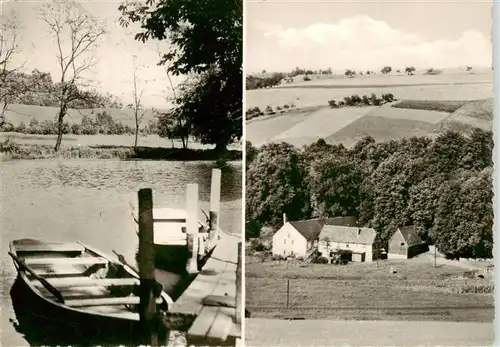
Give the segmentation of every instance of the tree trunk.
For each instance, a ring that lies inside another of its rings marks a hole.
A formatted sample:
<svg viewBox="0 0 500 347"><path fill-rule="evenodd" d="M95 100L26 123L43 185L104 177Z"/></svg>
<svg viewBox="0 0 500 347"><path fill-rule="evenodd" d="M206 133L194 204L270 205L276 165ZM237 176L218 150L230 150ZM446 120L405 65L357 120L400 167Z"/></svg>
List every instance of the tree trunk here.
<svg viewBox="0 0 500 347"><path fill-rule="evenodd" d="M58 152L60 148L62 142L63 130L63 120L66 113L66 107L64 106L63 105L60 109L58 117L58 134L55 147L54 148L55 152Z"/></svg>
<svg viewBox="0 0 500 347"><path fill-rule="evenodd" d="M222 143L217 143L214 150L216 152L222 153L226 151L227 151L227 145L228 144L220 142Z"/></svg>
<svg viewBox="0 0 500 347"><path fill-rule="evenodd" d="M135 136L134 147L137 147L138 143L138 137L139 129L139 125L140 124L136 123Z"/></svg>

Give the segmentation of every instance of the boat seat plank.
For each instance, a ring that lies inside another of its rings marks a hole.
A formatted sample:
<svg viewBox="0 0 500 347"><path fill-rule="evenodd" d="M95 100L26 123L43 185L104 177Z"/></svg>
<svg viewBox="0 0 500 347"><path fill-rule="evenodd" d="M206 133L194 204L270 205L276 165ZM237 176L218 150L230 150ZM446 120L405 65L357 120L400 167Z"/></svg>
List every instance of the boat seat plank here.
<svg viewBox="0 0 500 347"><path fill-rule="evenodd" d="M26 258L24 262L28 265L84 265L103 264L107 264L109 261L103 258L97 257L73 257L69 258L65 257L59 257L53 258L43 257L41 258Z"/></svg>
<svg viewBox="0 0 500 347"><path fill-rule="evenodd" d="M22 252L58 252L62 253L69 252L82 252L86 249L81 245L76 243L58 244L43 243L41 244L15 244L15 249L17 253Z"/></svg>
<svg viewBox="0 0 500 347"><path fill-rule="evenodd" d="M70 300L66 300L65 303L68 307L83 307L98 306L121 305L138 305L140 302L140 298L137 296L127 296L129 297L96 298L84 299ZM162 299L157 297L156 302L158 304L162 304Z"/></svg>
<svg viewBox="0 0 500 347"><path fill-rule="evenodd" d="M140 280L135 278L112 278L96 279L85 277L68 277L64 278L54 278L48 280L50 284L59 289L76 287L97 286L105 287L114 286L131 286L140 284ZM36 280L33 280L33 285L36 287L44 287L41 283Z"/></svg>

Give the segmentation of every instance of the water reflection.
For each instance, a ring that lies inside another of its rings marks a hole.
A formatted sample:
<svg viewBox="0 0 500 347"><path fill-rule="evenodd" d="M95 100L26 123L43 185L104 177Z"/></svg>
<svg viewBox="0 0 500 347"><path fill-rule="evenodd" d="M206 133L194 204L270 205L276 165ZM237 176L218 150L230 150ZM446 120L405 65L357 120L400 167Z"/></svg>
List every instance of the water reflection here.
<svg viewBox="0 0 500 347"><path fill-rule="evenodd" d="M208 211L210 194L210 172L217 164L208 162L185 162L60 160L61 161L13 161L0 163L1 178L0 224L2 228L2 238L0 259L2 272L1 295L3 315L1 323L2 335L0 345L13 346L40 345L36 341L38 332L31 327L19 333L13 324L17 320L9 293L17 274L7 253L10 240L21 238L34 238L57 241L72 241L79 240L108 254L115 250L133 262L137 245L136 226L132 219L130 204L137 206L137 191L141 188L152 188L155 207L167 206L183 208L185 203L185 187L187 183L199 183L200 207ZM222 171L221 214L221 228L233 232L241 232L242 185L241 178L242 169L239 163L230 163ZM178 280L168 274L157 273L158 277L164 276L166 282ZM57 341L53 341L45 344L55 345ZM204 217L200 210L200 218Z"/></svg>

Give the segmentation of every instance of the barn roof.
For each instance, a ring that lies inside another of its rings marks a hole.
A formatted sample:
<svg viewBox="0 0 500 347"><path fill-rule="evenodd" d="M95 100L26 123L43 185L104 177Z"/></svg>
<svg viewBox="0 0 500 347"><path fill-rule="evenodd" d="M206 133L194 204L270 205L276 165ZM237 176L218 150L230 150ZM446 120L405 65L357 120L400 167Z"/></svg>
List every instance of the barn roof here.
<svg viewBox="0 0 500 347"><path fill-rule="evenodd" d="M405 241L408 246L409 247L422 244L423 242L422 240L416 231L414 226L407 226L405 227L399 228L400 231Z"/></svg>
<svg viewBox="0 0 500 347"><path fill-rule="evenodd" d="M364 228L341 226L325 225L320 233L319 238L322 241L338 242L356 244L373 245L376 235L375 229L369 228Z"/></svg>
<svg viewBox="0 0 500 347"><path fill-rule="evenodd" d="M299 221L290 221L289 223L301 234L309 241L314 241L318 239L322 229L326 225L337 225L352 226L356 225L356 217L348 216L346 217L321 218Z"/></svg>
<svg viewBox="0 0 500 347"><path fill-rule="evenodd" d="M289 222L299 233L303 235L306 240L311 241L317 240L322 228L324 224L324 220L318 219L313 219L311 220L297 221L293 221Z"/></svg>

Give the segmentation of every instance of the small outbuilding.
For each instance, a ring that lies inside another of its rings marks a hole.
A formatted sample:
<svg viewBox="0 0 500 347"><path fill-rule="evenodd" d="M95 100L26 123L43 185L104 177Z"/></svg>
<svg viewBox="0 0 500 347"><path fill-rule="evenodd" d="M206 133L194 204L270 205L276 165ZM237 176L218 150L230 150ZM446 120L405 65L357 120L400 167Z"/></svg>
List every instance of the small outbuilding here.
<svg viewBox="0 0 500 347"><path fill-rule="evenodd" d="M389 241L387 255L389 259L393 259L397 258L402 259L408 259L413 257L419 254L424 253L428 251L428 247L426 243L422 240L416 231L415 226L407 226L405 227L399 228L394 232Z"/></svg>

